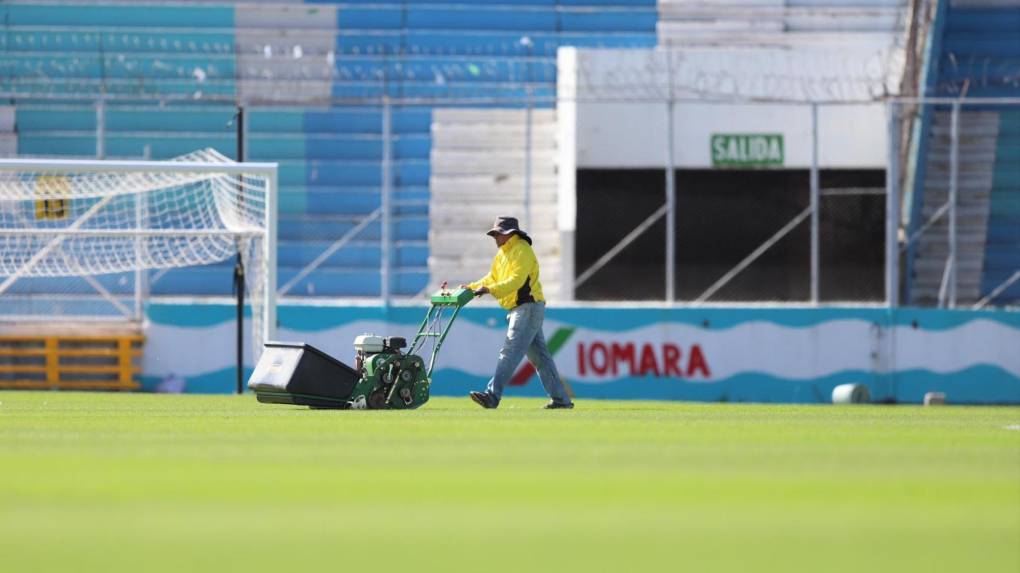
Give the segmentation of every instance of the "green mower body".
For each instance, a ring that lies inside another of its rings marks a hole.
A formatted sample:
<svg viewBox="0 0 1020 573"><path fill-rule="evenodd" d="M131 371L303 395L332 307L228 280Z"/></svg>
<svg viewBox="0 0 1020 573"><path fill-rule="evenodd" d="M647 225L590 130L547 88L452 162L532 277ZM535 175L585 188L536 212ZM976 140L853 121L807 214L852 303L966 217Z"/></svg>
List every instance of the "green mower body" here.
<svg viewBox="0 0 1020 573"><path fill-rule="evenodd" d="M468 289L447 290L445 286L431 296L429 310L406 353L407 341L400 337L384 337L368 334L358 336L354 342L356 356L353 368L315 348L303 343L267 342L247 386L255 392L259 402L268 403L302 405L317 409L415 409L428 401L432 373L438 353L459 311L475 295ZM430 347L428 362L419 354ZM453 311L443 325L445 311Z"/></svg>

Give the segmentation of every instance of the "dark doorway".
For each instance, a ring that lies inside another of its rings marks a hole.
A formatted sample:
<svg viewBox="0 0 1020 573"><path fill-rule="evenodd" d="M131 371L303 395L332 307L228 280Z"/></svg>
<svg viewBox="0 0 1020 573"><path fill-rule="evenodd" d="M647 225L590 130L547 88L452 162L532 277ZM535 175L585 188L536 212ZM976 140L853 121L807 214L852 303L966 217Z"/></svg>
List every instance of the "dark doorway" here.
<svg viewBox="0 0 1020 573"><path fill-rule="evenodd" d="M693 300L810 205L808 170L681 170L677 174L676 261L676 299ZM884 185L883 170L822 170L819 183L824 192L820 201L820 300L881 300L883 294L884 228L885 196L873 192ZM578 276L665 202L665 175L663 170L585 170L578 172L578 212L575 265ZM802 302L810 299L810 219L806 219L711 297L708 302L769 301ZM583 300L663 300L665 289L665 222L662 218L575 291L576 298Z"/></svg>

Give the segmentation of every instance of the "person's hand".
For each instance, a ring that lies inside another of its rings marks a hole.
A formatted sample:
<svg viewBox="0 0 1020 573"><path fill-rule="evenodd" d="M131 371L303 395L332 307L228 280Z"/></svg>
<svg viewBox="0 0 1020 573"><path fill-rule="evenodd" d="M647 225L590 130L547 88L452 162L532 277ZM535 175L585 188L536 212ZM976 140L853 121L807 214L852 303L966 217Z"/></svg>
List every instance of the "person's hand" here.
<svg viewBox="0 0 1020 573"><path fill-rule="evenodd" d="M483 286L473 291L474 295L477 297L479 297L485 294L489 293L489 289L487 287Z"/></svg>

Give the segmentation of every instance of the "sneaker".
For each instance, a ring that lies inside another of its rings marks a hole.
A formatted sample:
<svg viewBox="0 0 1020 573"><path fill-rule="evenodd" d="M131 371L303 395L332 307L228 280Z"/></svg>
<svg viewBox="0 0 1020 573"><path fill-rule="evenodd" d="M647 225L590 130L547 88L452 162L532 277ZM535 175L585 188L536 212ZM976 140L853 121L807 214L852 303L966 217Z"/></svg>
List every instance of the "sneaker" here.
<svg viewBox="0 0 1020 573"><path fill-rule="evenodd" d="M468 394L472 400L480 406L486 409L495 409L498 405L489 393L473 391Z"/></svg>
<svg viewBox="0 0 1020 573"><path fill-rule="evenodd" d="M551 399L548 403L543 406L543 409L573 409L575 405L571 402L559 402Z"/></svg>

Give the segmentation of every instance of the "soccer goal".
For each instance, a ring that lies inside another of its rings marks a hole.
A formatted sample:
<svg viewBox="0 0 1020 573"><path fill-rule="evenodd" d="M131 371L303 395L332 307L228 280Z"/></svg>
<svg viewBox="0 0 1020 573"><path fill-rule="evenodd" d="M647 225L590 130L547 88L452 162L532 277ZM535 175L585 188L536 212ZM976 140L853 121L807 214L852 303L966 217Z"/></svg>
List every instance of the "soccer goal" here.
<svg viewBox="0 0 1020 573"><path fill-rule="evenodd" d="M0 321L11 324L99 321L142 322L150 284L177 269L213 264L239 257L245 272L245 293L252 310L252 341L257 358L265 340L272 339L275 329L277 164L235 162L209 148L167 161L123 161L22 159L0 160Z"/></svg>

